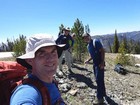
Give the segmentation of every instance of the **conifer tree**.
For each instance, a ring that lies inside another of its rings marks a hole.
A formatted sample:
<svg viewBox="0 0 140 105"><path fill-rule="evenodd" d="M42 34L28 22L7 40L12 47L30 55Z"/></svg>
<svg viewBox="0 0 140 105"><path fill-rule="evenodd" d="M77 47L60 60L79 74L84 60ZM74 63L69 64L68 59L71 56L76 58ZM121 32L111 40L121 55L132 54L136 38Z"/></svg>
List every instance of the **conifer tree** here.
<svg viewBox="0 0 140 105"><path fill-rule="evenodd" d="M119 41L117 35L117 30L115 30L114 42L112 48L113 53L118 53L119 45Z"/></svg>
<svg viewBox="0 0 140 105"><path fill-rule="evenodd" d="M135 52L136 54L140 54L140 41L138 41L135 46Z"/></svg>
<svg viewBox="0 0 140 105"><path fill-rule="evenodd" d="M86 47L85 43L83 41L82 36L84 32L84 25L83 27L82 21L81 21L78 19L76 19L75 23L74 21L74 26L72 28L72 32L76 34L76 36L74 40L75 40L74 43L74 53L76 60L81 61L82 61L82 59L83 55L81 54L85 54L83 53L87 50Z"/></svg>
<svg viewBox="0 0 140 105"><path fill-rule="evenodd" d="M13 49L13 42L11 41L7 38L7 51L12 51Z"/></svg>
<svg viewBox="0 0 140 105"><path fill-rule="evenodd" d="M118 52L121 53L126 53L124 54L128 53L128 49L127 40L126 36L124 36L119 48Z"/></svg>
<svg viewBox="0 0 140 105"><path fill-rule="evenodd" d="M90 29L88 23L85 27L85 33L90 33Z"/></svg>
<svg viewBox="0 0 140 105"><path fill-rule="evenodd" d="M13 52L14 52L13 56L16 57L21 55L25 53L26 41L26 37L24 35L20 35L18 36L20 37L15 40L14 40L13 44L14 42L13 47Z"/></svg>
<svg viewBox="0 0 140 105"><path fill-rule="evenodd" d="M59 31L58 36L59 38L59 34L60 36L63 32L64 25L62 23L59 27Z"/></svg>

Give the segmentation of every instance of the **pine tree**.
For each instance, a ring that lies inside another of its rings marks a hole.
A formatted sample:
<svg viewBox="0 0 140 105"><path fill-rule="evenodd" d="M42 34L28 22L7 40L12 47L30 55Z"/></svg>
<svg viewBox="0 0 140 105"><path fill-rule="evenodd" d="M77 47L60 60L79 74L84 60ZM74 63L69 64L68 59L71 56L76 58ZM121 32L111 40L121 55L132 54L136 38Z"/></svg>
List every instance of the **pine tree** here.
<svg viewBox="0 0 140 105"><path fill-rule="evenodd" d="M140 54L140 41L138 41L135 46L135 52L136 54Z"/></svg>
<svg viewBox="0 0 140 105"><path fill-rule="evenodd" d="M84 27L82 23L82 20L81 22L78 18L74 23L74 25L71 30L72 30L72 32L76 34L75 40L74 43L75 41L74 46L74 51L73 52L75 56L75 59L79 61L82 61L83 54L85 53L86 50L87 52L86 47L86 46L84 42L83 41L82 36L84 32Z"/></svg>
<svg viewBox="0 0 140 105"><path fill-rule="evenodd" d="M13 49L13 42L11 41L7 38L7 51L12 51Z"/></svg>
<svg viewBox="0 0 140 105"><path fill-rule="evenodd" d="M128 49L127 40L126 36L124 36L122 41L118 50L119 53L124 53L124 54L128 53Z"/></svg>
<svg viewBox="0 0 140 105"><path fill-rule="evenodd" d="M16 57L21 55L25 53L26 41L26 37L24 35L20 35L18 36L20 37L15 40L14 40L13 44L14 42L13 47L13 52L14 52L13 56Z"/></svg>
<svg viewBox="0 0 140 105"><path fill-rule="evenodd" d="M59 37L63 32L64 25L62 23L59 27L59 31L58 36Z"/></svg>
<svg viewBox="0 0 140 105"><path fill-rule="evenodd" d="M85 27L85 33L90 33L90 29L88 23Z"/></svg>
<svg viewBox="0 0 140 105"><path fill-rule="evenodd" d="M117 35L117 31L115 30L114 42L113 45L112 49L113 53L118 53L119 45L119 41Z"/></svg>
<svg viewBox="0 0 140 105"><path fill-rule="evenodd" d="M128 52L128 46L127 39L125 35L123 35L123 38L118 51L119 53L117 57L116 58L116 63L119 63L123 65L130 65L131 63L130 55L126 55Z"/></svg>
<svg viewBox="0 0 140 105"><path fill-rule="evenodd" d="M109 41L107 41L109 48L111 54L112 52L111 45Z"/></svg>

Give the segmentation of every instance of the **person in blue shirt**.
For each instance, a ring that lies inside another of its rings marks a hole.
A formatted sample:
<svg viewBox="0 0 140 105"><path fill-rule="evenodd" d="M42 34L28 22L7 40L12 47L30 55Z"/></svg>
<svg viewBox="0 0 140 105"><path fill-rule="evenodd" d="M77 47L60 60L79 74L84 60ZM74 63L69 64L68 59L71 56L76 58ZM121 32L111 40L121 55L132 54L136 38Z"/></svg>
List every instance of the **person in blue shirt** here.
<svg viewBox="0 0 140 105"><path fill-rule="evenodd" d="M106 96L106 92L104 80L104 75L105 59L105 52L102 44L101 44L100 40L96 39L91 39L91 38L90 34L86 33L84 35L83 33L83 37L82 35L84 41L87 43L88 43L87 48L90 55L90 59L89 57L85 62L85 64L88 64L90 60L93 60L93 65L94 73L97 85L97 101L96 99L94 104L100 104L104 103L104 97Z"/></svg>
<svg viewBox="0 0 140 105"><path fill-rule="evenodd" d="M56 39L56 43L59 44L66 44L63 52L60 58L59 59L59 69L62 70L62 62L64 55L67 63L68 69L70 72L71 70L71 52L72 54L71 50L74 44L74 40L70 34L70 30L68 26L67 28L63 28L63 34L62 34Z"/></svg>
<svg viewBox="0 0 140 105"><path fill-rule="evenodd" d="M56 105L58 101L59 103L59 105L65 105L58 88L54 82L54 74L56 73L58 62L58 57L60 57L63 49L64 45L57 45L53 39L52 37L48 37L48 35L42 35L44 36L37 35L35 36L33 36L28 39L26 45L26 53L20 56L16 59L18 63L24 66L28 69L32 69L30 70L32 71L28 78L35 80L37 80L40 82L48 89L50 98L51 105ZM23 84L17 87L13 93L10 99L10 105L43 105L42 98L40 91L33 85L26 83L28 84Z"/></svg>

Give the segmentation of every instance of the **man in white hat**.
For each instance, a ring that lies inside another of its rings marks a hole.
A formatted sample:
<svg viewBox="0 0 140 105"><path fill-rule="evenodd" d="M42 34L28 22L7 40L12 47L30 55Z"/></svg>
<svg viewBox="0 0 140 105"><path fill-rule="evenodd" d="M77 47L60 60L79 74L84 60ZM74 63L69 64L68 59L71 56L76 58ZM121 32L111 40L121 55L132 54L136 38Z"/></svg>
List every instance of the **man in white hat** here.
<svg viewBox="0 0 140 105"><path fill-rule="evenodd" d="M68 27L63 29L63 34L58 37L56 41L57 44L66 44L66 45L62 54L60 58L59 59L59 69L62 70L62 64L63 56L65 56L68 68L68 69L71 73L71 48L72 48L74 44L74 40L70 34L70 28Z"/></svg>
<svg viewBox="0 0 140 105"><path fill-rule="evenodd" d="M31 69L32 73L30 74L28 78L35 80L37 80L42 83L48 89L51 102L52 105L54 105L59 99L60 105L64 105L64 104L57 86L56 85L53 81L53 77L56 72L58 63L58 57L60 57L63 50L63 47L66 45L57 45L53 39L54 38L50 37L44 35L42 36L35 36L31 37L27 40L26 47L26 52L24 55L20 56L16 59L18 63L24 66L28 69ZM41 105L43 104L42 100L43 100L40 92L36 87L32 85L27 83L19 86L16 89L13 93L10 100L10 105Z"/></svg>

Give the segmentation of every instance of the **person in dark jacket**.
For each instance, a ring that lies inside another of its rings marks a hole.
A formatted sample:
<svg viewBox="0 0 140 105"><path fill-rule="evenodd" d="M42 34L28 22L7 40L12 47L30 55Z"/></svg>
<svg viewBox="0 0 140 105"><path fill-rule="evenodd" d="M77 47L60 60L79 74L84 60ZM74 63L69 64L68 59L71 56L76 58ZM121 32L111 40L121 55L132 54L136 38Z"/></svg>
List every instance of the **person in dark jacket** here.
<svg viewBox="0 0 140 105"><path fill-rule="evenodd" d="M64 55L67 63L68 69L70 72L71 70L71 48L73 47L74 41L70 34L70 28L64 28L63 30L63 34L58 37L56 41L57 44L66 44L63 52L60 58L59 59L59 69L62 70L62 62Z"/></svg>

